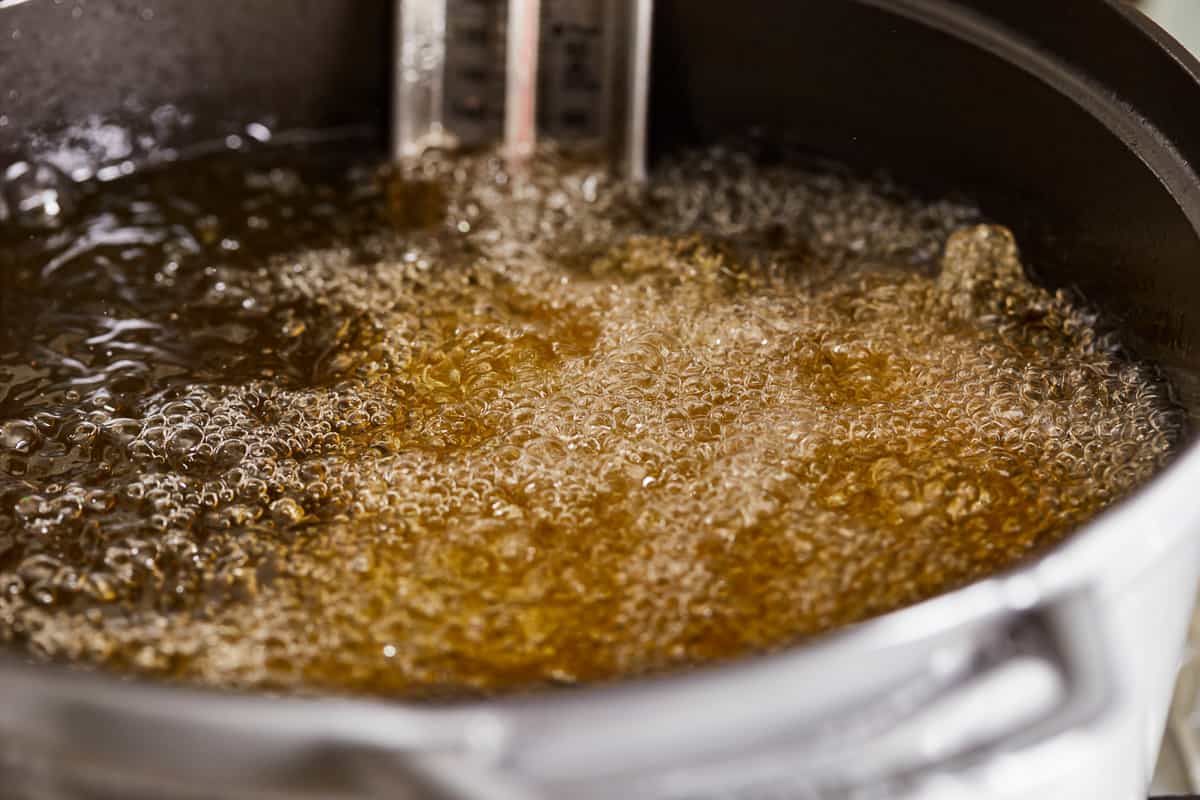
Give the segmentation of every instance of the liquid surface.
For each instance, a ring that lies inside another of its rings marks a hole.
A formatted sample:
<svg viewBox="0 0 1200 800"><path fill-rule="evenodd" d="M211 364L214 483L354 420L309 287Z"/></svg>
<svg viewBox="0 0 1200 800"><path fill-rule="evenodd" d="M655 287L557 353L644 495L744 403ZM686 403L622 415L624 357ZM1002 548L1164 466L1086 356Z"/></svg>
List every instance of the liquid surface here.
<svg viewBox="0 0 1200 800"><path fill-rule="evenodd" d="M547 152L526 176L509 174L489 155L425 163L420 179L390 177L331 152L212 157L87 189L11 207L0 235L0 639L36 658L64 659L218 686L439 697L602 681L770 650L931 596L1011 565L1047 547L1150 476L1166 459L1180 422L1149 370L1120 357L1086 312L1027 281L1011 236L963 205L916 203L890 188L715 149L665 165L643 193Z"/></svg>

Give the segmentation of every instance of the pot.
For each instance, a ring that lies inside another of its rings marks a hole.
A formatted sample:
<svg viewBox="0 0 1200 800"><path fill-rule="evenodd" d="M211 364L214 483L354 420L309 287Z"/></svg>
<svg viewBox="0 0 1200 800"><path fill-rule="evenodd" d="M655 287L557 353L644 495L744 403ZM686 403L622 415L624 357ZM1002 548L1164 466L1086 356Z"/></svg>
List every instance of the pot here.
<svg viewBox="0 0 1200 800"><path fill-rule="evenodd" d="M6 798L246 797L700 800L704 798L1144 798L1200 572L1200 451L1192 445L1136 495L1109 510L1059 547L1021 568L770 657L612 687L443 707L332 699L285 699L199 691L0 660L0 785ZM989 216L1010 225L1041 283L1077 290L1119 327L1129 351L1162 367L1195 425L1200 408L1200 65L1152 23L1114 0L1060 0L1053 4L991 0L761 0L735 7L711 0L659 0L655 11L649 130L652 155L753 128L860 169L883 168L921 192L966 191ZM1 1L0 161L50 162L75 181L105 168L177 157L246 130L331 130L382 146L388 106L388 6L381 0L243 0L234 7L177 0Z"/></svg>

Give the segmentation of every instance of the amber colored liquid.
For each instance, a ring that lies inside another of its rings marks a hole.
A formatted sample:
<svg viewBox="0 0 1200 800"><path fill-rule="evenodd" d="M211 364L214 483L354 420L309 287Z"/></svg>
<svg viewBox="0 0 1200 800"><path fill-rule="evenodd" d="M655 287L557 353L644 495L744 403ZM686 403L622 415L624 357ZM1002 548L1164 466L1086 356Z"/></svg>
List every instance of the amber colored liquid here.
<svg viewBox="0 0 1200 800"><path fill-rule="evenodd" d="M0 639L34 654L218 686L442 697L604 681L771 650L956 588L1040 552L1149 477L1166 459L1180 424L1149 369L1121 358L1084 310L1028 282L1008 231L980 225L969 206L918 203L889 188L716 150L681 158L639 191L548 153L525 175L511 175L490 155L431 161L403 180L317 152L218 157L124 179L84 196L66 225L51 231L0 230Z"/></svg>

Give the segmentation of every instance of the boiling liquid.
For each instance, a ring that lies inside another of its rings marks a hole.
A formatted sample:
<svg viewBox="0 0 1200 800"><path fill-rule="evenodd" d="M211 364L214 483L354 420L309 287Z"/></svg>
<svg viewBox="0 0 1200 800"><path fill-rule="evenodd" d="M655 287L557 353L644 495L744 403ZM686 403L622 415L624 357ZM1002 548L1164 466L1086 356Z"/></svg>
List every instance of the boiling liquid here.
<svg viewBox="0 0 1200 800"><path fill-rule="evenodd" d="M1162 466L1181 423L1148 369L1121 358L1085 311L1027 281L1011 236L963 205L916 203L889 188L716 150L680 158L640 191L547 151L527 175L511 175L490 155L427 162L403 181L322 152L217 157L120 180L76 199L71 220L31 234L10 222L0 254L0 638L31 654L217 685L293 691L343 690L422 698L594 682L762 652L921 600L1007 567L1051 545Z"/></svg>

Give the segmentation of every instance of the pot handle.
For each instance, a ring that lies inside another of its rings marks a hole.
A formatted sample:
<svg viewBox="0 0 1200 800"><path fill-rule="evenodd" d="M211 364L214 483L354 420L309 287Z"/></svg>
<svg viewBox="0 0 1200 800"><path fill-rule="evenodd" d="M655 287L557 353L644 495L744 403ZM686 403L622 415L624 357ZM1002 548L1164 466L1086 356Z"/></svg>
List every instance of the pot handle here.
<svg viewBox="0 0 1200 800"><path fill-rule="evenodd" d="M629 800L705 800L709 798L800 798L836 796L894 797L933 782L944 788L956 780L970 782L968 793L948 796L987 796L982 787L1028 778L1029 765L1063 763L1048 752L1073 738L1060 735L1103 725L1118 704L1118 684L1101 617L1088 590L1020 610L1011 608L1013 592L1000 592L1010 600L1008 609L921 637L903 637L904 627L875 626L875 634L891 633L908 641L874 642L867 648L852 647L872 625L793 654L712 673L700 672L688 678L565 698L557 704L511 708L496 714L489 769L503 790L458 795L480 799L498 797L537 800L562 797L584 800L619 797ZM813 699L859 683L875 689L814 715ZM879 693L879 676L892 670L897 680ZM1020 578L992 582L991 588L1012 588ZM731 693L743 692L742 707L729 702Z"/></svg>

